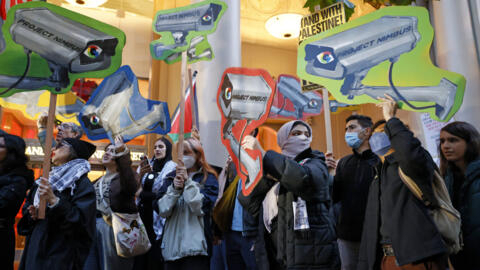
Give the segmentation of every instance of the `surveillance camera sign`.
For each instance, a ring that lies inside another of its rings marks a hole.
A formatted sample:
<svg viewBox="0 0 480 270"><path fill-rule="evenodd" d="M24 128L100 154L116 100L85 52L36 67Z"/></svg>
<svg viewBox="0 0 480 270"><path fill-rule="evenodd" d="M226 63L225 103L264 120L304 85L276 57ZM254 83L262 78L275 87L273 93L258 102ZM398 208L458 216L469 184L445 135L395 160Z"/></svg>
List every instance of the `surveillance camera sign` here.
<svg viewBox="0 0 480 270"><path fill-rule="evenodd" d="M428 112L434 120L447 121L457 112L461 105L466 82L462 75L435 67L431 61L429 53L433 38L433 29L430 23L428 11L422 7L409 7L390 7L381 9L334 28L311 37L302 42L299 48L297 70L297 75L301 78L325 86L337 101L348 104L376 103L378 98L388 94L398 101L400 108L415 111Z"/></svg>
<svg viewBox="0 0 480 270"><path fill-rule="evenodd" d="M167 103L159 101L149 100L142 97L139 91L137 78L129 66L122 66L118 71L104 79L92 95L79 114L78 119L89 139L96 140L108 138L112 142L115 137L119 135L123 137L125 142L133 139L138 136L149 133L165 134L169 132L171 127L170 118Z"/></svg>
<svg viewBox="0 0 480 270"><path fill-rule="evenodd" d="M226 69L222 77L217 94L217 105L222 116L221 127L222 127L221 134L222 142L226 147L236 166L238 175L242 178L242 192L246 197L252 191L263 175L262 170L262 159L260 150L255 150L241 147L245 136L250 134L259 126L267 120L275 93L275 82L269 73L262 69L237 68L232 67Z"/></svg>
<svg viewBox="0 0 480 270"><path fill-rule="evenodd" d="M224 2L216 0L208 0L183 7L172 9L159 11L155 16L153 22L153 31L160 35L160 39L151 42L150 47L151 54L154 59L163 60L169 64L180 61L182 52L187 52L188 63L192 63L204 60L211 60L215 56L207 39L207 36L215 31L218 23L226 10L227 6Z"/></svg>
<svg viewBox="0 0 480 270"><path fill-rule="evenodd" d="M123 47L125 43L125 35L121 30L93 19L57 6L43 2L28 2L11 7L2 28L2 32L5 39L5 49L0 55L0 97L6 97L18 92L49 89L52 93L60 94L69 92L77 78L89 77L94 78L102 78L111 74L120 67Z"/></svg>
<svg viewBox="0 0 480 270"><path fill-rule="evenodd" d="M278 77L276 84L276 90L275 95L270 112L269 118L298 119L305 119L312 116L319 115L322 111L323 101L322 94L317 91L308 91L302 92L301 82L298 78L290 75L283 75L283 74Z"/></svg>
<svg viewBox="0 0 480 270"><path fill-rule="evenodd" d="M123 66L114 73L103 80L87 102L78 116L78 121L82 126L89 139L93 140L108 139L113 142L113 139L117 136L122 136L125 142L129 141L138 136L149 133L167 134L170 130L170 118L167 103L160 101L146 99L142 97L138 88L138 82L137 78L129 66Z"/></svg>

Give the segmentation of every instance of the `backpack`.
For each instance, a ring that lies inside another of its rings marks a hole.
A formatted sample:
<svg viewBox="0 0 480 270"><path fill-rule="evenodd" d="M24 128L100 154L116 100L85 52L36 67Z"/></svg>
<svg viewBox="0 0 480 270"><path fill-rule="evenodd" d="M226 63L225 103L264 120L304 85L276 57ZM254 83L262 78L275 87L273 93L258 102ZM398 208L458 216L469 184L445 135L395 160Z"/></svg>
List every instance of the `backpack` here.
<svg viewBox="0 0 480 270"><path fill-rule="evenodd" d="M463 242L461 228L461 218L460 214L453 206L447 189L443 178L437 170L434 170L434 175L432 183L432 187L433 193L438 203L437 205L434 205L425 198L422 191L414 181L402 171L399 166L399 175L403 182L408 187L415 197L416 197L424 203L430 211L431 216L448 249L449 254L456 254L463 248Z"/></svg>

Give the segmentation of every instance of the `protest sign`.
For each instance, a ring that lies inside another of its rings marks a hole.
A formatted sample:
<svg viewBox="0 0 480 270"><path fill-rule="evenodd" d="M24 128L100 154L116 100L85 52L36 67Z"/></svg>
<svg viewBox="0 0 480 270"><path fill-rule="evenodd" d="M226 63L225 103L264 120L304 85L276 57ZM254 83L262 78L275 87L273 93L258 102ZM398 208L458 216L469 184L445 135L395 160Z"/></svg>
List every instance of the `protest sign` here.
<svg viewBox="0 0 480 270"><path fill-rule="evenodd" d="M161 10L157 12L153 21L153 31L160 35L160 39L151 42L150 47L151 54L154 59L163 60L169 64L180 61L182 52L187 52L188 63L192 63L203 60L210 60L215 56L207 39L207 35L214 32L222 16L225 12L227 6L224 2L216 0L209 0L182 7L166 10Z"/></svg>
<svg viewBox="0 0 480 270"><path fill-rule="evenodd" d="M143 134L152 133L165 134L170 131L170 118L168 108L165 102L150 100L143 98L139 91L137 78L129 66L123 66L115 73L105 78L92 95L78 116L78 120L90 140L97 140L107 138L113 142L116 136L123 136L125 142Z"/></svg>
<svg viewBox="0 0 480 270"><path fill-rule="evenodd" d="M8 12L7 17L2 28L6 46L4 51L0 55L0 97L8 96L20 91L47 90L57 94L69 92L75 79L84 77L97 78L102 78L111 74L117 70L121 63L122 52L126 37L122 31L114 27L77 13L45 2L29 2L13 6Z"/></svg>
<svg viewBox="0 0 480 270"><path fill-rule="evenodd" d="M237 68L233 67L226 69L222 77L217 94L217 105L222 116L221 127L221 138L231 157L236 166L238 174L242 180L242 193L247 196L251 192L262 177L262 156L259 150L244 149L240 146L245 136L251 134L252 131L266 121L272 104L275 92L275 82L269 73L262 69Z"/></svg>
<svg viewBox="0 0 480 270"><path fill-rule="evenodd" d="M428 112L434 120L447 121L457 112L461 105L466 82L462 75L435 67L432 63L430 57L430 49L433 38L433 29L430 23L428 11L424 8L411 6L407 7L394 6L381 9L334 28L311 37L300 44L298 54L297 75L303 79L325 86L335 99L342 103L353 104L376 103L378 98L388 94L398 101L400 108L415 111Z"/></svg>

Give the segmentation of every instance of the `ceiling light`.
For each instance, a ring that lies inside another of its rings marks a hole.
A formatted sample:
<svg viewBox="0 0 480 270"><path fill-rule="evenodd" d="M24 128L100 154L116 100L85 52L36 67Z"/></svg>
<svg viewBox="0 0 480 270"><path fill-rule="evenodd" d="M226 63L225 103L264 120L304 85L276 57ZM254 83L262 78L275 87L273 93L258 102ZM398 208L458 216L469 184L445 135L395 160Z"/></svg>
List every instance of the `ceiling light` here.
<svg viewBox="0 0 480 270"><path fill-rule="evenodd" d="M73 5L90 8L98 7L106 3L109 0L65 0L69 3Z"/></svg>
<svg viewBox="0 0 480 270"><path fill-rule="evenodd" d="M299 14L291 13L285 13L283 14L279 14L272 17L267 20L265 24L265 27L270 34L275 37L281 39L288 39L297 38L299 35L300 27L300 23L303 16Z"/></svg>

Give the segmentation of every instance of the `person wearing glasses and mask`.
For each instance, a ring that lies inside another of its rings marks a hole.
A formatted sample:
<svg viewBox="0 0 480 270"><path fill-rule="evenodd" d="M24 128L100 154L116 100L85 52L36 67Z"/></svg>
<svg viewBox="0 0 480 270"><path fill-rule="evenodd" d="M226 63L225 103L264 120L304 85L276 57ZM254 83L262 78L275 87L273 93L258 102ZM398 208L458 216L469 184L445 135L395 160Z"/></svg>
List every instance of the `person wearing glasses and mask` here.
<svg viewBox="0 0 480 270"><path fill-rule="evenodd" d="M420 142L401 120L395 117L397 105L392 97L385 94L385 98L379 98L380 102L377 106L383 109L384 120L376 123L373 128L374 132L369 140L371 150L379 156L382 161L377 168L377 176L371 184L368 197L362 236L358 266L358 270L371 269L394 270L407 269L448 269L448 250L424 202L418 200L415 196L403 182L399 174L399 168L418 185L426 199L430 202L437 201L433 194L432 183L436 166L430 154L422 147Z"/></svg>
<svg viewBox="0 0 480 270"><path fill-rule="evenodd" d="M174 269L179 270L186 269L210 269L210 257L212 253L213 232L211 212L218 195L218 187L217 174L213 168L207 163L202 145L196 138L189 138L184 141L183 164L178 164L175 171L167 176L159 192L159 198L156 210L160 216L166 219L162 238L161 249L164 261L164 269L169 270Z"/></svg>
<svg viewBox="0 0 480 270"><path fill-rule="evenodd" d="M351 115L346 119L345 140L348 146L352 148L353 153L342 158L338 163L333 185L333 193L332 198L334 203L340 203L340 212L336 227L342 270L347 270L356 269L357 264L365 212L369 188L375 176L375 168L381 159L371 151L368 139L372 133L372 128L373 124L370 117L361 115Z"/></svg>
<svg viewBox="0 0 480 270"><path fill-rule="evenodd" d="M263 177L248 196L240 193L239 198L240 204L255 217L259 217L261 221L259 233L254 247L257 260L258 269L339 269L339 263L333 215L330 210L331 204L329 181L329 174L323 153L311 149L310 145L312 141L312 129L306 122L295 120L285 124L278 130L277 141L282 150L281 154L271 150L265 153L256 139L247 136L243 144L244 148L257 149L262 152L263 160ZM254 139L255 143L247 143Z"/></svg>
<svg viewBox="0 0 480 270"><path fill-rule="evenodd" d="M71 138L80 139L83 135L83 129L79 126L71 122L63 122L56 126L57 130L57 134L55 138L52 142L52 148L63 139L67 138ZM43 113L37 121L38 134L37 135L39 141L43 149L45 149L46 132L46 128L48 116L46 113Z"/></svg>

